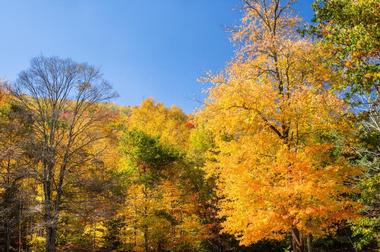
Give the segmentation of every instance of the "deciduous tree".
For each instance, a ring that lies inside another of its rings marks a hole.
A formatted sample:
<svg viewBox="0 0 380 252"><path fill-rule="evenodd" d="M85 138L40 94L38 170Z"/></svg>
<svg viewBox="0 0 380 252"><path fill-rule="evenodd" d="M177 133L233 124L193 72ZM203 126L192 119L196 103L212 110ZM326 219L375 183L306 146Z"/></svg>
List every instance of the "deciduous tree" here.
<svg viewBox="0 0 380 252"><path fill-rule="evenodd" d="M59 216L62 206L62 199L66 185L65 177L72 172L78 172L82 165L92 159L94 155L89 155L87 148L100 139L105 137L99 129L106 115L99 108L100 103L106 102L114 96L109 85L102 77L101 73L94 67L87 64L79 64L69 59L62 59L55 57L40 57L32 59L30 68L20 73L18 78L12 89L12 94L17 105L31 115L33 135L30 139L34 146L33 156L35 172L43 188L43 205L44 223L46 231L46 251L55 251L56 240Z"/></svg>
<svg viewBox="0 0 380 252"><path fill-rule="evenodd" d="M354 218L358 205L347 197L352 191L349 177L359 174L340 153L344 152L346 143L337 144L336 140L350 135L350 128L344 118L348 113L343 101L329 89L331 83L340 81L339 77L322 63L326 60L324 52L317 48L307 39L301 39L296 32L299 19L291 15L290 8L292 1L274 1L246 0L245 16L239 29L232 36L241 46L235 60L230 63L224 73L211 77L213 83L203 111L199 112L199 121L215 134L216 147L212 152L206 168L210 175L217 177L217 192L222 199L220 205L220 216L226 220L222 223L225 232L234 234L244 246L266 239L281 240L291 233L294 252L306 250L305 237L320 237L334 232L337 224L344 220Z"/></svg>

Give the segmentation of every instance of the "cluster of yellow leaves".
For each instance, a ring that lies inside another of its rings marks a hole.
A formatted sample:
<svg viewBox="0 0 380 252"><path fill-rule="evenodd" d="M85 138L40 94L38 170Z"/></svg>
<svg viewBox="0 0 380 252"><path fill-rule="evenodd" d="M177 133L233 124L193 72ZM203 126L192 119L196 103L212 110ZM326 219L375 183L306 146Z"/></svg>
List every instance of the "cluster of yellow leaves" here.
<svg viewBox="0 0 380 252"><path fill-rule="evenodd" d="M354 202L341 196L353 191L343 183L351 176L358 172L343 160L332 163L329 158L329 153L331 146L322 144L309 145L298 152L289 151L287 146L277 142L278 146L269 146L262 140L252 137L245 137L238 141L221 146L220 150L222 154L218 158L219 174L218 186L220 187L220 196L224 198L220 205L221 209L220 213L221 217L226 217L226 221L223 223L224 231L235 234L241 239L241 243L247 245L263 239L281 239L295 227L303 233L321 236L332 231L335 223L355 216L354 210L359 206ZM328 165L322 163L330 161Z"/></svg>
<svg viewBox="0 0 380 252"><path fill-rule="evenodd" d="M105 233L107 229L106 228L102 222L95 222L97 223L90 224L85 226L84 231L83 233L89 237L91 237L92 242L98 247L100 247L104 246L104 239Z"/></svg>
<svg viewBox="0 0 380 252"><path fill-rule="evenodd" d="M32 252L34 252L43 251L45 242L46 241L45 237L44 237L40 235L34 234L30 234L32 235L28 235L29 245Z"/></svg>
<svg viewBox="0 0 380 252"><path fill-rule="evenodd" d="M186 124L188 120L187 115L182 112L178 107L174 106L170 108L165 107L163 103L157 103L152 99L150 98L143 101L141 105L132 108L130 118L129 116L127 124L130 129L135 129L143 131L148 134L154 136L159 136L162 144L167 144L175 146L183 150L187 145L190 132Z"/></svg>

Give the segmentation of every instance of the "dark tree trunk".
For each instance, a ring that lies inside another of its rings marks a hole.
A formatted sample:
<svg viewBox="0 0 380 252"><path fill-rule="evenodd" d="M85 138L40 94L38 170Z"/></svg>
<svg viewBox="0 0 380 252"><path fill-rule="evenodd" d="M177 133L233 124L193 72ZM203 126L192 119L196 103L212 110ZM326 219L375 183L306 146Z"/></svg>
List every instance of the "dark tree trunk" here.
<svg viewBox="0 0 380 252"><path fill-rule="evenodd" d="M159 240L157 247L157 252L162 252L162 245L160 241Z"/></svg>
<svg viewBox="0 0 380 252"><path fill-rule="evenodd" d="M10 230L8 221L6 219L4 226L4 250L5 252L9 252L10 250Z"/></svg>
<svg viewBox="0 0 380 252"><path fill-rule="evenodd" d="M145 252L149 252L149 247L148 232L148 228L146 225L144 228L144 242Z"/></svg>
<svg viewBox="0 0 380 252"><path fill-rule="evenodd" d="M14 203L12 200L13 195L14 196L14 187L10 187L6 189L4 196L4 205L5 209L4 228L4 250L5 252L9 252L10 250L11 243L10 239L12 230L11 224L12 225L11 221L14 217L13 213Z"/></svg>
<svg viewBox="0 0 380 252"><path fill-rule="evenodd" d="M148 231L148 227L145 223L144 228L144 242L145 252L148 252L149 250L149 240ZM143 191L145 202L148 198L148 195L146 187L144 185ZM148 216L148 210L146 205L145 203L144 210L144 212L145 222Z"/></svg>
<svg viewBox="0 0 380 252"><path fill-rule="evenodd" d="M18 251L21 252L22 250L22 243L23 245L22 240L22 209L23 205L21 199L19 202L18 208L19 206L18 222L17 220L18 226Z"/></svg>
<svg viewBox="0 0 380 252"><path fill-rule="evenodd" d="M49 225L46 229L46 252L55 252L56 250L55 244L56 240L56 231L57 231L55 226Z"/></svg>
<svg viewBox="0 0 380 252"><path fill-rule="evenodd" d="M52 204L53 200L52 201L51 185L51 181L49 178L53 177L49 174L44 184L44 190L45 198L44 202L45 206L44 205L45 223L45 227L46 235L45 233L46 242L45 246L46 250L46 252L55 252L56 250L55 246L56 240L56 223ZM49 168L46 173L47 173L51 172L53 168L49 167Z"/></svg>

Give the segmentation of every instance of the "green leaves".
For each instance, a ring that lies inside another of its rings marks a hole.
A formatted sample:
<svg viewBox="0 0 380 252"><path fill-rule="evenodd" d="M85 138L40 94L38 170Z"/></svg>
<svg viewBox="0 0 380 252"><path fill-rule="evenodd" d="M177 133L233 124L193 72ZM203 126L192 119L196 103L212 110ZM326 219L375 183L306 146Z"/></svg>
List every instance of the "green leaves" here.
<svg viewBox="0 0 380 252"><path fill-rule="evenodd" d="M159 177L164 169L173 162L177 161L180 157L178 152L172 148L161 144L158 137L153 137L142 131L136 130L132 130L126 132L121 142L121 148L123 153L129 162L129 164L141 174L140 182L144 184L146 183L150 184L159 179Z"/></svg>
<svg viewBox="0 0 380 252"><path fill-rule="evenodd" d="M315 12L314 20L315 24L310 27L309 31L321 38L321 42L326 45L333 55L338 61L335 67L342 72L345 78L345 85L341 88L350 87L347 93L349 98L356 93L364 93L373 92L379 84L380 78L379 51L380 53L380 11L379 13L380 3L378 0L333 0L329 1L323 0L317 0L313 5Z"/></svg>
<svg viewBox="0 0 380 252"><path fill-rule="evenodd" d="M354 243L355 248L361 250L363 249L374 241L374 240L378 242L380 241L380 236L377 230L378 230L380 221L380 217L364 217L359 219L358 219L352 227L353 236L355 240L355 245Z"/></svg>

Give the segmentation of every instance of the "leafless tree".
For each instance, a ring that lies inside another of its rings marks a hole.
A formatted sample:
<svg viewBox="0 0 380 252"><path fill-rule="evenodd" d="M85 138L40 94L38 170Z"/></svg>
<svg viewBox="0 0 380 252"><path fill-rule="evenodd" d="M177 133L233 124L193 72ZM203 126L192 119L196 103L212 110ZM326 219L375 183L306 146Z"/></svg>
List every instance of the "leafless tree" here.
<svg viewBox="0 0 380 252"><path fill-rule="evenodd" d="M107 102L115 96L109 83L103 79L102 75L97 68L87 64L79 64L69 59L63 59L56 57L48 57L40 56L32 59L30 68L20 73L14 85L10 88L16 103L31 115L32 121L31 155L34 160L34 174L43 187L43 208L44 224L46 231L46 251L56 251L56 242L58 223L66 182L67 174L73 173L94 157L87 150L97 141L105 137L100 128L107 115L101 108L101 104Z"/></svg>

